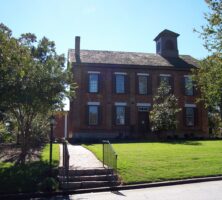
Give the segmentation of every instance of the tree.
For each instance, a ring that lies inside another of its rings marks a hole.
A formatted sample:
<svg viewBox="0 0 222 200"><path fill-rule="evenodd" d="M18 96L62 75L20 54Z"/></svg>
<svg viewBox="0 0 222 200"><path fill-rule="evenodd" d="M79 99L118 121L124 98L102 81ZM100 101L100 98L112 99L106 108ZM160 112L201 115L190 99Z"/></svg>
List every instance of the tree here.
<svg viewBox="0 0 222 200"><path fill-rule="evenodd" d="M208 50L210 55L206 58L201 61L199 67L193 70L193 79L196 83L196 87L200 90L201 94L201 98L198 100L202 100L205 102L205 106L214 112L214 111L219 110L222 119L222 0L205 0L211 12L205 13L205 17L207 24L204 26L202 26L202 30L199 33L204 41L204 47Z"/></svg>
<svg viewBox="0 0 222 200"><path fill-rule="evenodd" d="M210 11L209 13L205 13L204 16L207 23L206 25L202 26L202 30L200 33L199 31L200 35L201 36L205 43L204 45L207 50L211 52L220 53L221 55L222 47L222 0L205 0L205 1L207 4Z"/></svg>
<svg viewBox="0 0 222 200"><path fill-rule="evenodd" d="M193 70L193 78L195 82L197 88L200 90L201 95L202 96L198 99L204 101L206 107L208 108L212 111L218 110L218 107L219 109L222 117L222 64L222 58L217 55L219 54L215 54L210 56L209 56L201 61L199 67Z"/></svg>
<svg viewBox="0 0 222 200"><path fill-rule="evenodd" d="M0 107L6 112L8 112L16 119L21 138L21 146L22 148L21 161L24 162L30 145L29 141L33 133L34 128L33 123L40 118L46 118L49 114L51 112L57 109L62 109L64 96L70 98L74 95L75 85L73 82L71 69L69 67L65 68L65 59L64 55L57 55L55 48L55 43L44 37L38 41L35 35L30 33L22 34L20 38L17 39L13 37L10 29L4 25L0 23L0 100L1 98ZM70 90L66 90L68 85L70 86Z"/></svg>
<svg viewBox="0 0 222 200"><path fill-rule="evenodd" d="M150 119L152 130L158 133L165 131L171 130L175 130L177 126L178 121L176 120L176 116L179 111L181 110L178 106L177 99L174 95L170 93L171 87L167 84L165 82L161 82L156 94L153 99L153 107L151 111L150 112Z"/></svg>

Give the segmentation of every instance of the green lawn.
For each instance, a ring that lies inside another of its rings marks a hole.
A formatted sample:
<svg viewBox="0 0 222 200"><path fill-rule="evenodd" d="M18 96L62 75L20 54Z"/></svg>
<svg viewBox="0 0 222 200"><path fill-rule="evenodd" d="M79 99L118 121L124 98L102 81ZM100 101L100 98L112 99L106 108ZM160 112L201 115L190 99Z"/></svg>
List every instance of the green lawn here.
<svg viewBox="0 0 222 200"><path fill-rule="evenodd" d="M14 163L10 163L0 162L0 193L4 193L27 192L33 192L40 191L45 187L43 184L46 179L49 175L49 145L46 145L43 149L41 153L41 156L40 161L30 162L25 164L19 165L15 165ZM52 163L53 167L57 167L59 163L59 144L53 144L53 146ZM57 172L53 170L53 177L57 176Z"/></svg>
<svg viewBox="0 0 222 200"><path fill-rule="evenodd" d="M167 180L178 179L216 175L222 175L222 141L179 141L177 142L171 142L167 143L161 142L133 143L125 143L113 144L113 147L118 155L118 173L122 176L123 182L128 184L142 182L151 182ZM102 144L97 144L95 145L84 145L89 149L96 154L96 155L101 161L102 157Z"/></svg>
<svg viewBox="0 0 222 200"><path fill-rule="evenodd" d="M52 163L54 166L58 166L59 165L60 153L59 148L59 144L53 144L53 146L52 153L53 151L52 158ZM44 161L49 162L49 151L50 146L48 143L44 148L41 154L41 160Z"/></svg>

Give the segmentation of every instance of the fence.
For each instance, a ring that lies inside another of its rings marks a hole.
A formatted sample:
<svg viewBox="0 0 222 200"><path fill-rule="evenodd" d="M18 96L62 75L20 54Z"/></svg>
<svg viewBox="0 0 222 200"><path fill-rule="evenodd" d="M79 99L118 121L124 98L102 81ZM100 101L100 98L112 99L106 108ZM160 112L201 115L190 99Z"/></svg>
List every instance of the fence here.
<svg viewBox="0 0 222 200"><path fill-rule="evenodd" d="M108 168L112 168L116 173L117 171L117 157L118 157L112 146L109 141L103 141L103 167L107 166Z"/></svg>

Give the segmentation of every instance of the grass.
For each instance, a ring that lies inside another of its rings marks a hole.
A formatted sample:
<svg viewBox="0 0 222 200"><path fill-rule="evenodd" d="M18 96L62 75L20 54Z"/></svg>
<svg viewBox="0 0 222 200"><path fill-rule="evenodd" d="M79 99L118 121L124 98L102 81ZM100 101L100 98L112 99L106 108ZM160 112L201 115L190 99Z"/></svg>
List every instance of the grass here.
<svg viewBox="0 0 222 200"><path fill-rule="evenodd" d="M53 146L52 153L53 151L52 158L52 165L57 166L59 165L60 154L59 153L59 144L53 144ZM41 159L42 161L49 162L49 156L50 146L48 143L44 148L41 154Z"/></svg>
<svg viewBox="0 0 222 200"><path fill-rule="evenodd" d="M1 162L0 165L0 193L7 193L28 192L32 192L41 191L43 187L42 186L45 180L49 175L49 145L46 145L43 149L41 153L41 156L40 161L30 162L25 164L17 165L13 163L5 162L7 163ZM58 166L59 162L59 144L53 144L52 164L54 168L55 167ZM57 174L57 172L53 171L54 178Z"/></svg>
<svg viewBox="0 0 222 200"><path fill-rule="evenodd" d="M222 175L222 141L178 141L166 143L162 142L132 143L113 144L113 147L118 155L118 171L124 183L128 184L146 182L153 182L177 179L182 179L186 178L210 176L215 175ZM97 144L95 145L84 145L90 150L102 161L102 144Z"/></svg>

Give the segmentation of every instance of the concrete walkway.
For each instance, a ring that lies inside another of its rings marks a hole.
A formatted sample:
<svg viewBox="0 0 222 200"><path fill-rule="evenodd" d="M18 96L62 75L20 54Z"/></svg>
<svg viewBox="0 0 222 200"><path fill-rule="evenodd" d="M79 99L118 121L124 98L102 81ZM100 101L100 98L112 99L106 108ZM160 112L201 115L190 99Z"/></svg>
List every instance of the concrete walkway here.
<svg viewBox="0 0 222 200"><path fill-rule="evenodd" d="M103 166L102 162L97 159L93 153L80 145L74 145L68 144L68 149L70 156L70 158L69 163L71 171L73 169L83 170L81 169L94 169L103 168ZM62 145L60 145L60 167L62 164Z"/></svg>
<svg viewBox="0 0 222 200"><path fill-rule="evenodd" d="M212 182L196 183L190 184L170 186L151 188L139 189L119 191L108 192L94 193L82 194L70 195L67 200L98 200L136 200L134 199L143 200L218 200L222 199L222 181L216 181ZM62 198L65 199L67 198Z"/></svg>

